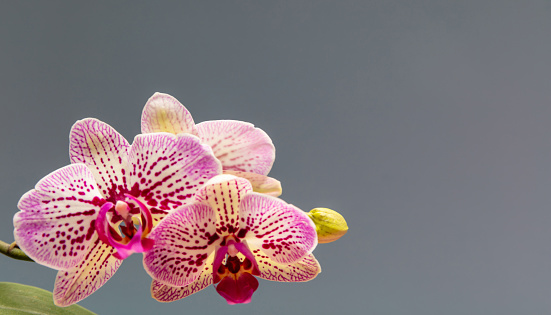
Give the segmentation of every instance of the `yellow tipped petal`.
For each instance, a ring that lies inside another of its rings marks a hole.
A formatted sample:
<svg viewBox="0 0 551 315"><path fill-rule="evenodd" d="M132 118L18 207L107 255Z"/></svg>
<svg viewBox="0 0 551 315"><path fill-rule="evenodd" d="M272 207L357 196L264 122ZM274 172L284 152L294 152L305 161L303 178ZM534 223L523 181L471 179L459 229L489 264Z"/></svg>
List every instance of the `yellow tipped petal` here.
<svg viewBox="0 0 551 315"><path fill-rule="evenodd" d="M326 208L314 208L307 214L316 226L316 230L318 238L318 243L327 243L335 241L347 233L348 227L344 217L337 212L333 210Z"/></svg>
<svg viewBox="0 0 551 315"><path fill-rule="evenodd" d="M259 174L248 172L228 170L224 170L223 173L228 174L247 179L251 183L254 192L256 192L276 197L280 196L282 194L282 190L281 183L277 180L273 178Z"/></svg>

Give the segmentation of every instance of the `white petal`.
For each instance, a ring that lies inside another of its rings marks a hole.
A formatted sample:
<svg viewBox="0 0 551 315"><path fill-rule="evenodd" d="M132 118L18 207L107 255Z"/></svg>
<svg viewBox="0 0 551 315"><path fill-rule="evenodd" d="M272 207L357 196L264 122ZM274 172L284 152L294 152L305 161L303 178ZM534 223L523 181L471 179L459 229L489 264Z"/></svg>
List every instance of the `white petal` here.
<svg viewBox="0 0 551 315"><path fill-rule="evenodd" d="M197 136L197 129L190 113L178 100L170 95L162 93L155 93L147 102L143 110L141 123L142 133L167 132L175 134L182 133L189 133Z"/></svg>
<svg viewBox="0 0 551 315"><path fill-rule="evenodd" d="M78 302L87 297L101 287L116 271L123 261L112 256L115 251L113 247L105 244L96 238L95 242L90 251L82 262L73 268L68 270L60 270L57 275L53 293L54 297L54 303L59 306L67 306Z"/></svg>
<svg viewBox="0 0 551 315"><path fill-rule="evenodd" d="M126 188L124 169L126 167L129 145L125 138L109 125L96 119L89 118L83 120L77 121L73 126L70 133L70 157L72 163L83 163L87 165L94 175L100 192L106 197L121 191Z"/></svg>

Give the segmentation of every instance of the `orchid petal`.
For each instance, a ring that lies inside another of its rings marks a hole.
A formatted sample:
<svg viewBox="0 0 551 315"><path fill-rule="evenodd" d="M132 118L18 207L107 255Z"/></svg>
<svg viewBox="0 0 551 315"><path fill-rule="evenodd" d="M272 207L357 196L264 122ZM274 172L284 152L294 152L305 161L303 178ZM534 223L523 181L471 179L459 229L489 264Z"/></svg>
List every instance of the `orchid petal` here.
<svg viewBox="0 0 551 315"><path fill-rule="evenodd" d="M229 170L249 172L265 175L269 173L275 159L275 148L270 138L263 130L254 127L254 125L246 122L230 120L216 120L214 121L208 121L197 124L198 133L201 140L211 146L215 155L222 163L224 169Z"/></svg>
<svg viewBox="0 0 551 315"><path fill-rule="evenodd" d="M105 196L108 196L125 189L125 180L124 169L126 165L127 153L129 145L125 138L109 125L96 119L89 118L75 122L70 133L70 157L72 163L83 163L87 165L94 175L100 192Z"/></svg>
<svg viewBox="0 0 551 315"><path fill-rule="evenodd" d="M59 306L67 306L76 303L90 295L102 286L116 271L119 267L122 261L113 256L114 248L102 242L97 237L95 241L86 257L76 266L68 270L60 270L57 275L53 294L54 296L54 303Z"/></svg>
<svg viewBox="0 0 551 315"><path fill-rule="evenodd" d="M313 254L309 254L298 261L291 264L281 264L272 260L258 248L253 251L260 270L260 277L267 280L283 282L305 282L313 279L322 271L319 263L315 258Z"/></svg>
<svg viewBox="0 0 551 315"><path fill-rule="evenodd" d="M260 249L267 254L269 258L279 263L289 264L299 260L313 251L317 244L317 237L315 227L313 223L304 212L292 205L286 203L282 200L277 198L256 193L251 193L243 198L240 210L240 228L246 231L245 239L252 251L256 248Z"/></svg>
<svg viewBox="0 0 551 315"><path fill-rule="evenodd" d="M178 100L170 95L162 93L155 93L147 102L142 113L141 125L142 133L167 132L175 134L182 133L187 133L197 135L197 129L190 113Z"/></svg>
<svg viewBox="0 0 551 315"><path fill-rule="evenodd" d="M247 194L252 192L252 185L245 179L229 175L219 175L210 180L197 192L195 197L196 201L207 203L215 210L217 217L216 225L217 233L223 236L236 232L238 228L239 205L243 197Z"/></svg>
<svg viewBox="0 0 551 315"><path fill-rule="evenodd" d="M276 197L281 196L282 192L281 182L273 178L267 176L249 172L234 171L228 170L224 170L223 173L225 174L232 175L243 178L247 179L251 184L254 192L256 192Z"/></svg>
<svg viewBox="0 0 551 315"><path fill-rule="evenodd" d="M21 211L14 216L14 236L18 246L36 262L54 269L66 269L74 267L86 254L95 230L94 220L100 207L101 197L91 172L84 164L73 164L57 170L46 176L36 184L35 189L28 192L20 199L18 206Z"/></svg>
<svg viewBox="0 0 551 315"><path fill-rule="evenodd" d="M141 199L152 210L153 218L157 221L169 211L190 203L193 199L191 198L200 187L212 177L221 173L221 164L213 155L211 150L208 146L201 144L197 137L187 134L174 135L167 133L155 133L153 134L144 134L136 136L128 157L129 165L129 180L130 194Z"/></svg>
<svg viewBox="0 0 551 315"><path fill-rule="evenodd" d="M188 285L183 287L172 287L155 280L152 281L151 288L152 297L160 302L170 302L178 300L200 291L204 289L213 283L212 270L214 256L212 253L207 259L203 269L195 281Z"/></svg>
<svg viewBox="0 0 551 315"><path fill-rule="evenodd" d="M213 209L203 204L191 204L171 213L154 228L149 237L155 241L154 246L144 256L144 267L151 277L164 284L179 287L190 284L198 278L206 261L207 257L213 253L218 236L215 232L215 214Z"/></svg>

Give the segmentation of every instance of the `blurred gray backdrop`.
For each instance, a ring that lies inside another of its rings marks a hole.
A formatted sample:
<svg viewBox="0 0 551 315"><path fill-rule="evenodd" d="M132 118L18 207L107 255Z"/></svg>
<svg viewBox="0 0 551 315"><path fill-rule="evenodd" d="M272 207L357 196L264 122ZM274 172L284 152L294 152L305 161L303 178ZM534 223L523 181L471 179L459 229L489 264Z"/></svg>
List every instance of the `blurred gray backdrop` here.
<svg viewBox="0 0 551 315"><path fill-rule="evenodd" d="M287 284L263 281L249 305L228 306L212 287L182 300L164 305L150 298L150 279L142 268L141 255L132 255L105 286L79 304L99 314L425 314L551 314L551 1L391 1L314 1L2 1L0 5L0 159L1 240L13 241L12 219L19 198L49 172L68 164L68 133L74 121L87 117L101 118L131 141L140 131L140 114L146 100L156 91L172 94L188 107L196 122L217 119L234 119L252 122L270 134L278 153L271 175L283 182L283 199L307 211L319 205L336 209L346 217L351 231L336 243L319 245L314 252L324 271L311 283ZM19 262L0 255L0 281L14 281L52 290L56 271L30 262Z"/></svg>

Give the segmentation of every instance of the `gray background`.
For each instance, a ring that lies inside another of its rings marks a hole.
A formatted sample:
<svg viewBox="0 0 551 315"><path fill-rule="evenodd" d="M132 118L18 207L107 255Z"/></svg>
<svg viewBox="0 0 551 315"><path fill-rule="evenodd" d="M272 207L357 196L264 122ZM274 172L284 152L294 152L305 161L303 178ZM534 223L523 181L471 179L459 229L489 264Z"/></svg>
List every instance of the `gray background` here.
<svg viewBox="0 0 551 315"><path fill-rule="evenodd" d="M284 200L306 210L320 205L336 209L346 216L351 231L342 239L314 250L324 270L313 282L286 285L262 280L251 304L229 307L212 287L181 301L162 305L149 297L149 278L142 269L141 255L132 255L105 286L80 304L100 314L215 314L439 314L551 314L551 2L547 1L278 1L110 2L3 1L0 6L0 172L0 198L2 205L0 239L12 242L12 218L19 198L43 176L68 163L68 134L72 123L85 117L96 117L110 124L130 140L139 132L141 109L155 90L171 94L188 107L196 122L215 119L236 119L252 122L272 136L278 154L271 175L283 182ZM40 265L0 257L0 281L15 281L52 290L56 272Z"/></svg>

